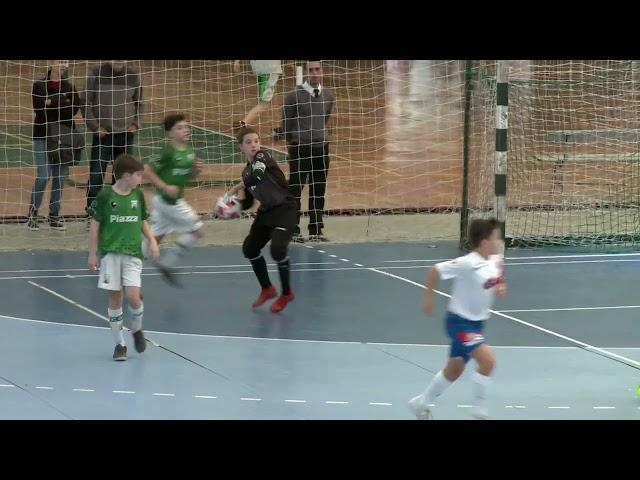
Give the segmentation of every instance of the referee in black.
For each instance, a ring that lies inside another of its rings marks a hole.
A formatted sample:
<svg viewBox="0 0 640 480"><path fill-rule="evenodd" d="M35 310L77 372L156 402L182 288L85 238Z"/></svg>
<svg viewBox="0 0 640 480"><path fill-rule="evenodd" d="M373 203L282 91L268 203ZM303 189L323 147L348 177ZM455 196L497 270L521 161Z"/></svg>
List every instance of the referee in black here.
<svg viewBox="0 0 640 480"><path fill-rule="evenodd" d="M308 60L306 64L307 80L284 97L282 127L288 146L290 175L288 184L291 194L296 198L297 208L297 222L292 241L305 242L299 228L302 187L309 181L309 241L328 241L323 232L323 215L327 177L329 166L329 148L327 126L335 104L335 99L332 92L322 86L322 65L320 61Z"/></svg>

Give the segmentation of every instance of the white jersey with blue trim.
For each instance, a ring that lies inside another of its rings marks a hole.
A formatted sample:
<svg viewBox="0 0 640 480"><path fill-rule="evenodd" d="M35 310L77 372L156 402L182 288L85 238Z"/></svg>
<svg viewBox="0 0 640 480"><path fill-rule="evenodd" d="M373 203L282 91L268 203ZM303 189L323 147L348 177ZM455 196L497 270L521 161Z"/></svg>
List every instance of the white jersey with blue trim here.
<svg viewBox="0 0 640 480"><path fill-rule="evenodd" d="M503 274L503 255L493 255L486 259L476 252L472 252L464 256L452 260L439 263L435 265L442 279L454 279L452 293L448 309L451 312L465 319L476 321L486 320L490 315L489 311L495 298L495 286L501 282Z"/></svg>

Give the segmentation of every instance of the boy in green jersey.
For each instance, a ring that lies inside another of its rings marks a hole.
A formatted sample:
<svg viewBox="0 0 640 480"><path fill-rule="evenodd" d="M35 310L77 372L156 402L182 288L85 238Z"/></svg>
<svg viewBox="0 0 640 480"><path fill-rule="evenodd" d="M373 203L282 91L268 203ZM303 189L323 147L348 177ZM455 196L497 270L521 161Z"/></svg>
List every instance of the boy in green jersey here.
<svg viewBox="0 0 640 480"><path fill-rule="evenodd" d="M148 216L144 195L138 187L142 180L143 164L131 155L121 154L114 162L113 171L116 182L111 186L104 186L90 206L89 211L91 219L90 228L88 264L91 270L98 270L98 254L100 258L98 287L109 291L108 315L111 328L116 344L113 357L116 361L127 360L127 349L123 334L123 287L126 287L125 293L133 319L131 325L136 351L142 353L146 348L146 341L142 330L143 306L141 295L142 247L142 234L147 238L149 255L153 259L160 258L158 245L146 220Z"/></svg>
<svg viewBox="0 0 640 480"><path fill-rule="evenodd" d="M175 231L184 232L176 241L177 248L170 251L156 264L166 280L175 287L179 285L172 269L189 249L193 248L203 236L203 224L196 212L184 199L184 190L190 180L197 175L200 164L196 159L190 143L191 135L190 127L183 114L170 114L164 120L164 128L168 140L160 156L145 164L145 176L157 187L152 202L153 208L151 216L151 230L159 245L165 235Z"/></svg>

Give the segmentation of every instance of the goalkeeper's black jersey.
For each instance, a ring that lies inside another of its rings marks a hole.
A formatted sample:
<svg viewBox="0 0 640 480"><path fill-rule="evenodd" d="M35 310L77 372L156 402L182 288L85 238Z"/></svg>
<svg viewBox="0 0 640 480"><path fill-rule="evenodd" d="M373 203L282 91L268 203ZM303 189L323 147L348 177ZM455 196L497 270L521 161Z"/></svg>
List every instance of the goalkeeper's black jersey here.
<svg viewBox="0 0 640 480"><path fill-rule="evenodd" d="M248 162L242 173L242 179L246 189L246 193L260 202L260 207L258 212L268 211L289 201L294 201L293 196L289 193L287 181L284 174L275 161L267 152L259 151L255 156L252 161Z"/></svg>

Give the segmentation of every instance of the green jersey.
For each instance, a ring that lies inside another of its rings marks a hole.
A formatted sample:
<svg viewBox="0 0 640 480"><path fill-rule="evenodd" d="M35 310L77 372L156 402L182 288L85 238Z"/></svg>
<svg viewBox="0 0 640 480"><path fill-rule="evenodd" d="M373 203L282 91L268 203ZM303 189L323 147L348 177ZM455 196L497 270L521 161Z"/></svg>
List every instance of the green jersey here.
<svg viewBox="0 0 640 480"><path fill-rule="evenodd" d="M167 143L164 148L160 156L156 159L149 162L155 173L167 184L179 187L179 193L177 199L172 198L166 195L163 191L156 189L156 192L162 197L164 201L170 204L175 204L178 198L182 198L184 193L184 189L191 178L195 157L193 150L190 145L186 145L186 150L177 150L171 143Z"/></svg>
<svg viewBox="0 0 640 480"><path fill-rule="evenodd" d="M100 223L98 238L98 249L100 256L104 256L108 253L118 253L143 258L142 247L142 222L148 218L144 194L139 188L134 189L127 196L116 193L111 186L104 186L91 205L89 211L90 216Z"/></svg>

